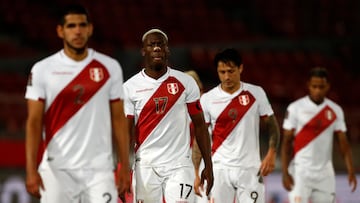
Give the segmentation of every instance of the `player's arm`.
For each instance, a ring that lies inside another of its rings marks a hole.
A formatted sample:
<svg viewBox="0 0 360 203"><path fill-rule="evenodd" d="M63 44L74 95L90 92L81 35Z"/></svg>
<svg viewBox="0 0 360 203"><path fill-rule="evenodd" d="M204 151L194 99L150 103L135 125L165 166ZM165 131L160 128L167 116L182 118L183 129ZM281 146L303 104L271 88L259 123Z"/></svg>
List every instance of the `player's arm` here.
<svg viewBox="0 0 360 203"><path fill-rule="evenodd" d="M44 102L40 101L30 100L30 98L27 102L28 110L28 114L26 122L26 140L25 144L26 150L26 187L28 192L32 195L39 198L40 196L39 188L45 189L44 188L41 178L37 170L38 163L37 160L38 153L41 140L43 119L44 111Z"/></svg>
<svg viewBox="0 0 360 203"><path fill-rule="evenodd" d="M213 174L211 156L211 150L210 139L208 131L205 122L204 117L199 104L197 104L198 112L196 113L192 113L194 112L193 107L192 107L188 105L190 116L194 125L194 131L195 135L194 136L196 140L197 145L201 152L201 154L200 161L202 156L204 161L205 167L201 174L201 187L204 183L205 178L207 182L207 186L206 193L208 195L212 187L213 183ZM199 161L198 164L200 163Z"/></svg>
<svg viewBox="0 0 360 203"><path fill-rule="evenodd" d="M283 137L282 141L281 150L282 179L284 188L289 191L292 189L294 182L292 177L288 172L288 168L291 160L293 156L293 150L294 130L283 130Z"/></svg>
<svg viewBox="0 0 360 203"><path fill-rule="evenodd" d="M202 191L203 189L203 188L201 184L201 179L199 175L200 173L199 169L202 157L202 155L196 140L196 137L194 137L192 148L192 159L194 167L195 174L195 178L194 185L195 194L199 195L201 198L202 196L199 189L200 187Z"/></svg>
<svg viewBox="0 0 360 203"><path fill-rule="evenodd" d="M351 187L352 185L352 192L356 191L357 183L355 172L353 165L351 148L348 142L347 137L345 133L340 131L336 131L338 132L335 132L335 139L338 143L339 145L340 151L344 159L348 173L348 180Z"/></svg>
<svg viewBox="0 0 360 203"><path fill-rule="evenodd" d="M118 186L118 191L120 196L124 196L125 192L130 192L130 177L129 168L130 170L129 163L129 135L127 119L125 117L123 105L123 100L118 100L110 103L111 111L111 118L113 133L116 142L117 156L121 165L120 170L117 170Z"/></svg>
<svg viewBox="0 0 360 203"><path fill-rule="evenodd" d="M278 123L274 114L263 118L267 128L269 136L269 146L268 151L264 159L261 164L260 169L260 173L262 176L266 176L274 170L275 166L276 159L276 155L278 148L280 140L280 133Z"/></svg>

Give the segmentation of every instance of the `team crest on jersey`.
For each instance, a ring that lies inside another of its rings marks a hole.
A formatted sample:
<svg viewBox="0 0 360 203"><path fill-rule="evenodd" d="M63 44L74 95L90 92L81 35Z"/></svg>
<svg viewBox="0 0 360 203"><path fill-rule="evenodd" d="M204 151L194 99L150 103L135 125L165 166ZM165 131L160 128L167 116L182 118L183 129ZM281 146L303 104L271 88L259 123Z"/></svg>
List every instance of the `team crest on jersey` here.
<svg viewBox="0 0 360 203"><path fill-rule="evenodd" d="M167 85L167 89L169 93L174 95L179 91L178 84L176 83L168 83Z"/></svg>
<svg viewBox="0 0 360 203"><path fill-rule="evenodd" d="M333 118L333 114L331 110L327 110L325 113L325 115L328 120L332 120Z"/></svg>
<svg viewBox="0 0 360 203"><path fill-rule="evenodd" d="M102 68L94 67L95 68L90 68L90 79L96 82L100 82L104 77L103 69Z"/></svg>
<svg viewBox="0 0 360 203"><path fill-rule="evenodd" d="M250 99L248 95L246 94L244 95L240 95L238 98L240 104L244 106L245 106L250 103Z"/></svg>

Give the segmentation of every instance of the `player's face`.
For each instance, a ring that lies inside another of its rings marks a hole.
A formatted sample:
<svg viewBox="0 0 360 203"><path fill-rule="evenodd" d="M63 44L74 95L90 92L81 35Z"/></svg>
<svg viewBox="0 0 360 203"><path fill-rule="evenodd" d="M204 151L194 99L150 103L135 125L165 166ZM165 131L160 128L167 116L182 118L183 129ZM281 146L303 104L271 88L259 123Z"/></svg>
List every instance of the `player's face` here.
<svg viewBox="0 0 360 203"><path fill-rule="evenodd" d="M164 70L166 68L167 64L168 54L169 56L169 50L166 38L163 35L159 33L153 33L148 35L145 39L143 43L142 54L144 57L146 68L149 68L156 71Z"/></svg>
<svg viewBox="0 0 360 203"><path fill-rule="evenodd" d="M225 63L221 61L219 61L217 66L217 70L219 78L221 82L221 86L223 90L231 93L239 89L240 87L240 75L243 69L243 65L237 66L232 62Z"/></svg>
<svg viewBox="0 0 360 203"><path fill-rule="evenodd" d="M308 83L309 97L310 95L311 100L318 104L322 103L328 91L330 86L326 78L316 77L311 77Z"/></svg>
<svg viewBox="0 0 360 203"><path fill-rule="evenodd" d="M65 21L64 25L58 25L57 28L57 32L59 37L63 39L64 43L64 48L67 49L71 49L75 51L79 52L83 51L87 47L88 41L91 35L92 35L93 29L92 24L87 21L87 19L86 15L80 14L70 14L65 16Z"/></svg>

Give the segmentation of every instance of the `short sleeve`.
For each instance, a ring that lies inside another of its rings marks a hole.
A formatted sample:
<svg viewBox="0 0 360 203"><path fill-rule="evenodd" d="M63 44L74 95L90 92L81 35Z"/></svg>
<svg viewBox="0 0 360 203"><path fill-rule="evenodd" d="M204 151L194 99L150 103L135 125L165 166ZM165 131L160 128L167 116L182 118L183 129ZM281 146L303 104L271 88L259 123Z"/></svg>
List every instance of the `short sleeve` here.
<svg viewBox="0 0 360 203"><path fill-rule="evenodd" d="M120 99L124 99L123 80L123 74L122 69L120 65L117 61L114 60L114 66L111 78L111 83L110 96L110 100Z"/></svg>
<svg viewBox="0 0 360 203"><path fill-rule="evenodd" d="M38 63L36 63L32 68L30 73L28 77L28 79L25 96L26 99L37 100L41 99L45 99L46 95L45 96L44 78L44 73L42 73L41 69L41 65Z"/></svg>

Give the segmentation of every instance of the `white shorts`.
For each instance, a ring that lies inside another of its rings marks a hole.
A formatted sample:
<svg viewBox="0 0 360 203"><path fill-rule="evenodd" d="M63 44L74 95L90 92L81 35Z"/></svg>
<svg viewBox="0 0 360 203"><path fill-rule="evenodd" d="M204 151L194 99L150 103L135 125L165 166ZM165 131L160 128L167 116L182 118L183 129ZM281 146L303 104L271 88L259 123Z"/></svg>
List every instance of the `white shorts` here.
<svg viewBox="0 0 360 203"><path fill-rule="evenodd" d="M101 171L89 169L83 170L75 170L41 169L39 172L42 178L45 190L40 190L41 194L40 202L43 203L82 203L117 203L118 195L114 178L114 174L112 170L105 171Z"/></svg>
<svg viewBox="0 0 360 203"><path fill-rule="evenodd" d="M246 170L238 168L215 168L213 169L214 173L214 184L211 193L211 203L231 203L235 202L246 203L265 203L265 190L263 181L261 176L258 175L258 169L246 169Z"/></svg>
<svg viewBox="0 0 360 203"><path fill-rule="evenodd" d="M174 166L169 166L153 167L137 165L136 164L134 172L133 181L135 181L135 194L134 198L136 203L163 203L163 198L166 203L194 203L194 192L193 188L194 178L194 170L192 166L183 166L174 168Z"/></svg>
<svg viewBox="0 0 360 203"><path fill-rule="evenodd" d="M300 172L293 176L294 180L294 185L292 191L289 192L289 203L308 203L309 199L313 203L335 203L335 176L333 175L322 176L320 179L319 176L309 177L303 174L307 173Z"/></svg>

